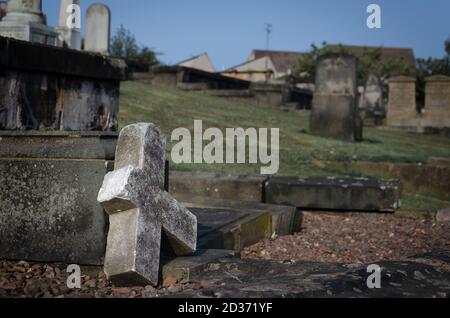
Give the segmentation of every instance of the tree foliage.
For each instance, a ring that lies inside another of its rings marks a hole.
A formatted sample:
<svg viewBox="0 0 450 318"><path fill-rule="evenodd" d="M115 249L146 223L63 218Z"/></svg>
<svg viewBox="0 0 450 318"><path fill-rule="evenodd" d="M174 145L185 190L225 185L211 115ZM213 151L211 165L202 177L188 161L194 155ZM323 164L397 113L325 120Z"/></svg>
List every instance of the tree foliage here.
<svg viewBox="0 0 450 318"><path fill-rule="evenodd" d="M130 63L138 63L147 66L151 66L159 64L157 57L157 53L145 46L141 46L137 44L137 41L134 35L122 25L117 29L111 41L111 55L115 57L121 58L125 60Z"/></svg>
<svg viewBox="0 0 450 318"><path fill-rule="evenodd" d="M415 71L401 59L383 60L381 48L365 48L362 54L358 58L357 75L358 81L365 82L370 74L374 73L378 75L382 78L387 78L399 75L413 75ZM351 49L342 45L332 46L328 46L325 41L320 48L313 43L309 52L301 56L294 67L294 76L304 80L305 79L314 80L316 69L319 57L326 54L332 53L347 54L354 55Z"/></svg>
<svg viewBox="0 0 450 318"><path fill-rule="evenodd" d="M433 75L443 75L450 76L450 37L445 43L445 49L446 55L442 58L437 58L417 59L417 95L419 104L423 107L425 95L426 78Z"/></svg>

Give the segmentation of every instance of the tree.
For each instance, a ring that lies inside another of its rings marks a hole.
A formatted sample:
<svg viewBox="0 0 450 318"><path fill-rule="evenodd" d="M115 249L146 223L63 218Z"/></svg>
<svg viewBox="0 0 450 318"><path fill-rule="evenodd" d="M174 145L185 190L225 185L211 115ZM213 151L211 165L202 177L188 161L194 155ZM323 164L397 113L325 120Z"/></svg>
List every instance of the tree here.
<svg viewBox="0 0 450 318"><path fill-rule="evenodd" d="M448 58L450 58L450 36L445 43L445 48L447 55Z"/></svg>
<svg viewBox="0 0 450 318"><path fill-rule="evenodd" d="M381 48L365 48L362 54L358 57L357 76L359 82L364 83L371 73L375 73L382 78L387 78L398 75L414 75L414 70L410 67L401 59L396 59L385 61L383 61ZM320 48L313 44L311 46L311 51L301 56L294 67L294 75L302 80L306 77L310 80L314 81L316 69L319 57L325 54L332 53L347 54L354 55L351 49L342 45L329 47L325 41Z"/></svg>
<svg viewBox="0 0 450 318"><path fill-rule="evenodd" d="M135 66L138 64L142 65L147 68L151 66L159 64L156 53L146 46L139 46L136 39L134 35L122 25L121 25L116 32L112 39L111 44L111 54L112 56L124 59L129 65L131 64Z"/></svg>
<svg viewBox="0 0 450 318"><path fill-rule="evenodd" d="M134 35L121 24L113 37L111 43L111 55L115 57L120 58L127 60L132 60L136 58L139 53L139 47L136 40Z"/></svg>
<svg viewBox="0 0 450 318"><path fill-rule="evenodd" d="M433 75L443 75L450 76L450 37L445 43L445 49L446 55L442 58L437 58L417 59L417 96L419 104L422 106L424 105L425 96L426 78Z"/></svg>

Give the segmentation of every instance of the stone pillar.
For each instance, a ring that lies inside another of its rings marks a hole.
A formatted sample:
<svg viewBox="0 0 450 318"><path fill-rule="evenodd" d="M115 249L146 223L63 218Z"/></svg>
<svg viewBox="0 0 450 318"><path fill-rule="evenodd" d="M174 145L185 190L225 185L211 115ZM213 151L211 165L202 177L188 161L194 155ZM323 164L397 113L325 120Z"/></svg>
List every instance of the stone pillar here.
<svg viewBox="0 0 450 318"><path fill-rule="evenodd" d="M0 23L0 35L26 41L52 45L56 45L57 35L53 28L48 27L46 24L46 18L42 11L42 0L11 0L8 2L6 15Z"/></svg>
<svg viewBox="0 0 450 318"><path fill-rule="evenodd" d="M412 128L417 129L419 126L419 116L416 105L416 79L412 77L402 76L398 76L389 80L389 98L386 117L388 126L403 128Z"/></svg>
<svg viewBox="0 0 450 318"><path fill-rule="evenodd" d="M77 26L75 21L77 14L79 19L81 18L80 5L80 0L61 0L59 20L59 25L57 29L59 35L58 44L59 46L66 47L77 50L81 50L81 37L80 26Z"/></svg>
<svg viewBox="0 0 450 318"><path fill-rule="evenodd" d="M422 119L423 126L426 128L443 128L450 127L450 77L441 75L437 75L426 78L426 87L425 108Z"/></svg>
<svg viewBox="0 0 450 318"><path fill-rule="evenodd" d="M356 86L356 69L357 61L355 57L350 55L334 54L328 54L321 57L317 66L316 81L316 90L314 96L310 124L310 130L313 135L350 141L354 141L362 139L362 122L360 118L356 102L357 89Z"/></svg>

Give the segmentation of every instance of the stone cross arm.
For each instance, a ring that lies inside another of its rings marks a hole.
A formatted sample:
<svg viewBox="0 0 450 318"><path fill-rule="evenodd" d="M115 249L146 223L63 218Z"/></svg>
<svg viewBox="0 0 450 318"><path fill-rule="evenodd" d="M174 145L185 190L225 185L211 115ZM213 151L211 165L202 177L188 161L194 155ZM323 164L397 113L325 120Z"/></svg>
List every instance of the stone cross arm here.
<svg viewBox="0 0 450 318"><path fill-rule="evenodd" d="M168 193L163 190L164 170L165 138L154 124L136 124L125 127L120 134L116 153L115 170L104 177L104 182L98 196L98 200L110 216L110 225L105 262L105 271L108 277L117 285L141 285L149 284L156 285L158 281L162 230L166 235L173 252L177 255L184 255L192 252L196 249L197 227L197 221L195 216L180 204Z"/></svg>

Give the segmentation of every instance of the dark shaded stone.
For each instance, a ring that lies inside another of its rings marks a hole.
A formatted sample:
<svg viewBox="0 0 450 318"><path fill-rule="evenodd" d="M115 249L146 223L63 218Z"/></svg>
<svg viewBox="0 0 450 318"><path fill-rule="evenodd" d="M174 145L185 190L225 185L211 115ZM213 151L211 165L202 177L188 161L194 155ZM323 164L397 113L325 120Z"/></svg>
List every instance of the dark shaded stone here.
<svg viewBox="0 0 450 318"><path fill-rule="evenodd" d="M207 297L230 298L363 298L408 298L415 297L438 298L449 298L450 282L450 252L428 254L401 261L390 261L377 263L381 268L381 289L368 289L367 280L372 273L367 272L368 264L350 264L346 265L326 263L300 262L293 264L282 264L270 261L227 259L212 262L200 273L191 275L191 280L199 281L204 280L210 282L215 287L194 291L179 292L176 297L200 298Z"/></svg>
<svg viewBox="0 0 450 318"><path fill-rule="evenodd" d="M0 130L55 130L78 131L116 131L118 127L119 97L120 81L123 76L125 66L123 61L83 52L42 45L0 37L0 66L4 70L0 75L0 87L8 87L0 92Z"/></svg>
<svg viewBox="0 0 450 318"><path fill-rule="evenodd" d="M258 203L244 202L228 200L212 199L207 197L178 194L175 197L187 207L208 208L218 207L223 208L230 208L236 210L258 213L270 213L272 220L272 233L278 235L278 236L291 235L295 233L300 232L303 218L303 213L298 207ZM212 208L211 211L215 211Z"/></svg>
<svg viewBox="0 0 450 318"><path fill-rule="evenodd" d="M271 237L272 233L271 217L269 213L263 213L247 211L216 208L212 209L190 208L190 211L197 217L198 223L198 239L197 246L201 249L221 249L239 251L246 247L254 244L265 238Z"/></svg>
<svg viewBox="0 0 450 318"><path fill-rule="evenodd" d="M161 273L162 273L161 281L165 281L167 278L171 277L180 282L187 282L191 280L192 275L200 275L202 272L209 263L216 261L220 259L233 258L236 256L236 252L228 250L206 250L198 249L196 252L190 255L174 258L162 257L161 262L162 269Z"/></svg>
<svg viewBox="0 0 450 318"><path fill-rule="evenodd" d="M265 193L267 203L290 205L301 208L329 210L356 211L369 211L392 212L400 207L401 189L400 181L394 180L384 181L375 179L363 178L316 177L305 178L291 177L272 177L266 183Z"/></svg>

